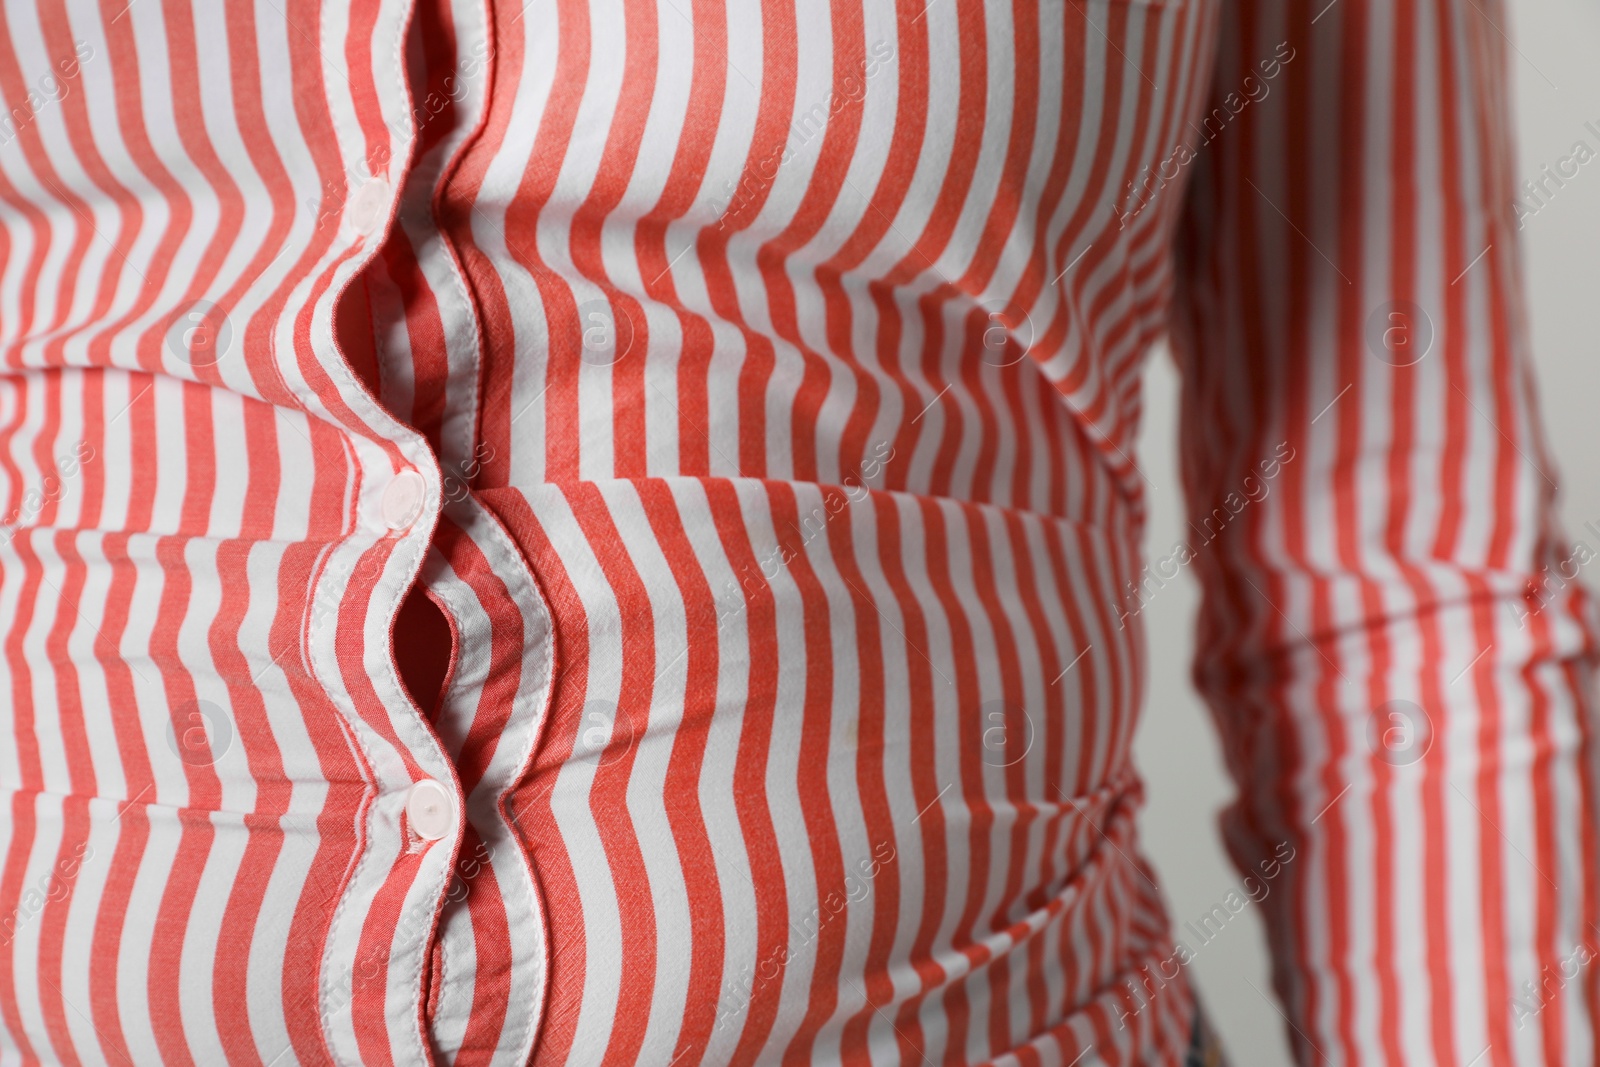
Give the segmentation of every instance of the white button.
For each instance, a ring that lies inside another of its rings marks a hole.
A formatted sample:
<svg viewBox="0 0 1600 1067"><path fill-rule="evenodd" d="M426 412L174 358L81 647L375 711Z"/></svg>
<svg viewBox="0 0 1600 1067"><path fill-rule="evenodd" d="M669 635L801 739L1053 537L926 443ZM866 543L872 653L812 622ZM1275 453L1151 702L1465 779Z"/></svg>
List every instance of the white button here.
<svg viewBox="0 0 1600 1067"><path fill-rule="evenodd" d="M348 218L355 231L363 236L372 235L386 219L390 203L390 188L388 183L380 178L374 178L362 185L351 195L348 205Z"/></svg>
<svg viewBox="0 0 1600 1067"><path fill-rule="evenodd" d="M441 783L430 778L416 783L411 787L407 803L407 815L412 828L422 839L433 841L440 840L447 836L454 827L455 819L451 794Z"/></svg>
<svg viewBox="0 0 1600 1067"><path fill-rule="evenodd" d="M383 520L390 529L399 530L408 527L417 520L422 510L426 484L422 475L414 470L408 469L397 473L385 489L381 501L381 512Z"/></svg>

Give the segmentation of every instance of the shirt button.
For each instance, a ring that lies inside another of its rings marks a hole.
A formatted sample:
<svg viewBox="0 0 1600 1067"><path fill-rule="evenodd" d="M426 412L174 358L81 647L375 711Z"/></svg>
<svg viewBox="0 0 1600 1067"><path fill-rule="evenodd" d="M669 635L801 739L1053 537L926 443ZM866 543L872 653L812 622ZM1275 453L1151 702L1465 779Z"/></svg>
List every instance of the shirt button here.
<svg viewBox="0 0 1600 1067"><path fill-rule="evenodd" d="M383 521L392 530L404 529L413 524L421 514L426 487L424 477L416 470L408 469L395 474L383 492L380 508Z"/></svg>
<svg viewBox="0 0 1600 1067"><path fill-rule="evenodd" d="M407 815L412 828L421 838L431 841L441 840L449 834L455 822L451 793L440 783L430 778L416 783L411 787L407 802Z"/></svg>
<svg viewBox="0 0 1600 1067"><path fill-rule="evenodd" d="M362 236L369 236L377 230L387 217L390 200L390 188L388 183L380 178L374 178L362 185L351 195L348 206L348 218L355 231Z"/></svg>

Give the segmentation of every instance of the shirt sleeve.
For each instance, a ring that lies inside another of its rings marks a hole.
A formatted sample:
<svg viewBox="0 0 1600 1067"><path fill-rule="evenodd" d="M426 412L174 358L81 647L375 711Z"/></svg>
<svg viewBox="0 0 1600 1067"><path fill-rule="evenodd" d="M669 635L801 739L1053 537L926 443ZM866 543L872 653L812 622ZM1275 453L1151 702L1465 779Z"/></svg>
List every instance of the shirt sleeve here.
<svg viewBox="0 0 1600 1067"><path fill-rule="evenodd" d="M1222 817L1226 845L1241 871L1276 873L1265 907L1279 1007L1300 1064L1513 1065L1594 1063L1597 996L1593 714L1594 606L1580 584L1600 542L1600 522L1566 540L1557 526L1555 473L1540 433L1521 297L1507 81L1507 14L1495 0L1223 0L1212 96L1192 127L1172 338L1183 377L1180 441L1190 525L1173 563L1192 565L1204 589L1194 676L1220 727L1237 798Z"/></svg>

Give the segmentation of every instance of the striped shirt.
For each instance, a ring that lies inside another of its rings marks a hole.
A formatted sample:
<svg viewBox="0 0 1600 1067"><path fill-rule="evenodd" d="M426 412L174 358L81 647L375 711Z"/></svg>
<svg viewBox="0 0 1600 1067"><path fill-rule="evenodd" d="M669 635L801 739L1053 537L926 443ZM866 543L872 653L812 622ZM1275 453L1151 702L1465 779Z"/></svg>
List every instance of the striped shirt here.
<svg viewBox="0 0 1600 1067"><path fill-rule="evenodd" d="M1600 853L1592 822L1595 613L1576 576L1593 553L1562 539L1526 363L1499 3L1489 0L73 0L0 0L0 534L0 784L0 1064L1180 1064L1198 1031L1187 965L1247 905L1268 919L1277 997L1302 1064L1592 1065L1600 1000ZM1140 624L1184 569L1205 589L1196 680L1213 706L1239 796L1224 818L1240 887L1197 923L1171 924L1134 832L1141 785L1128 756L1147 664ZM1183 543L1141 554L1145 490L1133 453L1144 359L1169 330L1183 375L1183 471L1192 520Z"/></svg>

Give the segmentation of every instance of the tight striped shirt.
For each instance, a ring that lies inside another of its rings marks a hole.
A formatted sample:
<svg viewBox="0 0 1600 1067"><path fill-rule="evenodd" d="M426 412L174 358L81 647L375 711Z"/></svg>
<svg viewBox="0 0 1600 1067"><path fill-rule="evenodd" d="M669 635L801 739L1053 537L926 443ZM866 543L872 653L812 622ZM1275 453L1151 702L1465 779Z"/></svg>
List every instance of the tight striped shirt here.
<svg viewBox="0 0 1600 1067"><path fill-rule="evenodd" d="M1203 1028L1188 970L1213 931L1248 906L1267 918L1275 966L1261 1025L1283 1025L1302 1065L1593 1065L1600 1004L1600 852L1593 829L1595 611L1578 584L1585 545L1563 539L1526 364L1499 0L0 0L0 1064L1180 1065ZM1240 885L1197 923L1171 924L1135 831L1141 784L1128 755L1147 670L1141 623L1185 571L1204 586L1196 680L1213 707L1238 793L1223 822ZM1181 369L1185 540L1141 550L1146 485L1133 457L1145 358L1169 334Z"/></svg>

